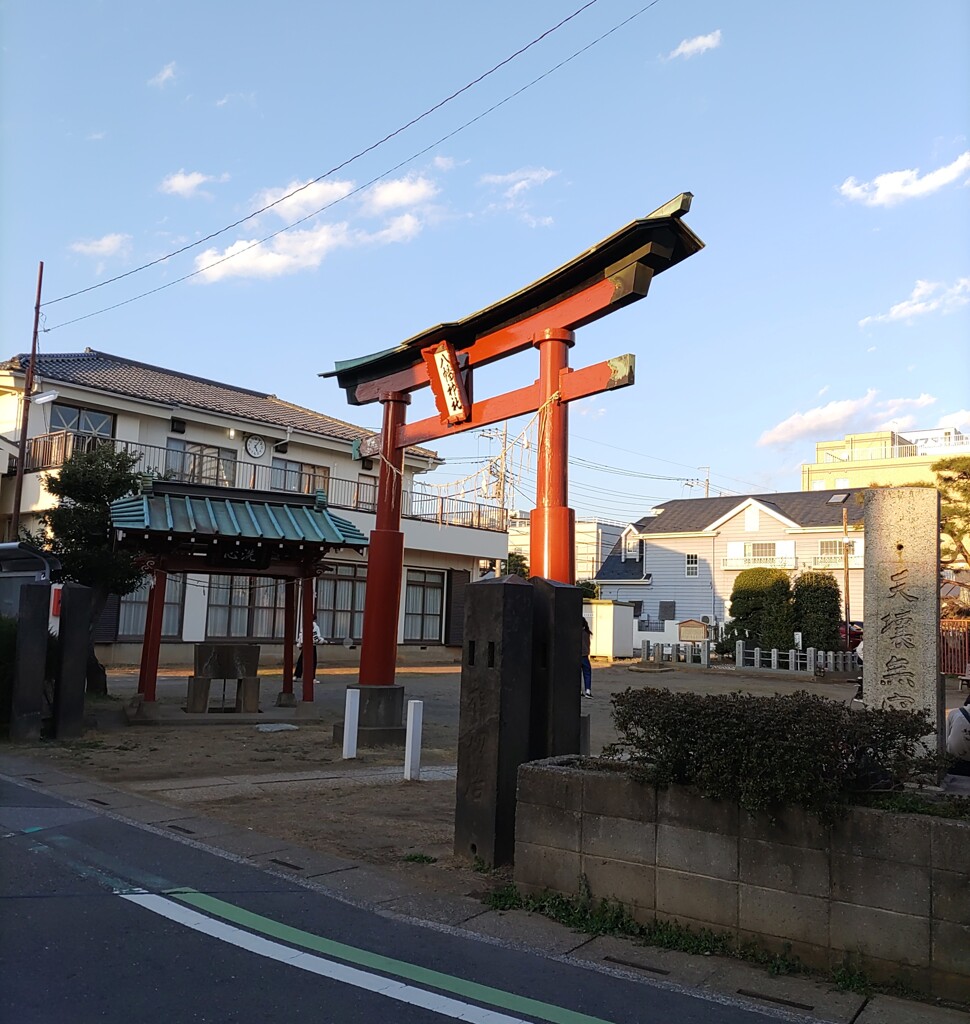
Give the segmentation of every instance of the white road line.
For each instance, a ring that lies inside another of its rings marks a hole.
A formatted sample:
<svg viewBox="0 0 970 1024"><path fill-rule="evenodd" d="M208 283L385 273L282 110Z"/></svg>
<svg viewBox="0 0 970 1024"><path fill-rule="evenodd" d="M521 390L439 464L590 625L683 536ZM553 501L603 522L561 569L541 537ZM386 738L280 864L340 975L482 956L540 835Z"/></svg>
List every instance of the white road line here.
<svg viewBox="0 0 970 1024"><path fill-rule="evenodd" d="M123 893L117 893L124 899L189 928L258 955L389 998L424 1008L436 1013L472 1024L530 1024L525 1020L431 992L295 949L253 934L221 921L210 918L192 909L161 896L147 893Z"/></svg>

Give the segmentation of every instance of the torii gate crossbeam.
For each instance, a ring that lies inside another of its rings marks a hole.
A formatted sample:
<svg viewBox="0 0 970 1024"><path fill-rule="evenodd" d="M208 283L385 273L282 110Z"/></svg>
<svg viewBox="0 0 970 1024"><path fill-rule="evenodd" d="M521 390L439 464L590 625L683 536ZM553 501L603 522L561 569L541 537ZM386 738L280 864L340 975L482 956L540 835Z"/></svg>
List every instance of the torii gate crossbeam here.
<svg viewBox="0 0 970 1024"><path fill-rule="evenodd" d="M568 402L634 383L634 356L620 356L574 371L567 362L577 329L645 296L652 277L700 250L704 244L681 219L690 207L691 194L684 193L647 217L633 222L550 274L509 297L459 322L439 325L393 348L363 359L340 362L327 376L336 376L352 405L381 402L384 418L380 437L365 440L359 447L358 457L380 456L376 525L371 534L359 679L360 686L393 687L403 567L404 536L400 529L403 462L406 447L537 411L540 415L537 467L537 507L530 521L530 561L533 575L574 584L574 514L568 505ZM539 350L539 377L533 383L497 396L475 401L471 385L474 369L530 347ZM431 385L439 414L407 425L406 412L412 390Z"/></svg>

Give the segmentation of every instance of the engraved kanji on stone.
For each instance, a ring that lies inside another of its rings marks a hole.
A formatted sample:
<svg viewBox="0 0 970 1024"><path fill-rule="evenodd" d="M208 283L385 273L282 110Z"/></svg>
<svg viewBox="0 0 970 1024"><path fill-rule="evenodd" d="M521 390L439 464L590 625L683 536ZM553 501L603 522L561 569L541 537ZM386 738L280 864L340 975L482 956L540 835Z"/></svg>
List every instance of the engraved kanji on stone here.
<svg viewBox="0 0 970 1024"><path fill-rule="evenodd" d="M888 593L890 598L901 597L908 603L912 603L918 600L917 596L909 592L906 588L906 583L909 571L908 568L903 568L896 573L891 574L890 578L893 582Z"/></svg>
<svg viewBox="0 0 970 1024"><path fill-rule="evenodd" d="M900 655L891 655L887 661L885 667L881 673L880 684L884 686L893 686L904 685L914 690L916 685L915 672L909 668L909 659Z"/></svg>
<svg viewBox="0 0 970 1024"><path fill-rule="evenodd" d="M887 638L895 649L906 648L915 649L914 634L914 620L908 609L902 609L894 612L889 612L882 616L880 620L883 624L879 634L888 634Z"/></svg>

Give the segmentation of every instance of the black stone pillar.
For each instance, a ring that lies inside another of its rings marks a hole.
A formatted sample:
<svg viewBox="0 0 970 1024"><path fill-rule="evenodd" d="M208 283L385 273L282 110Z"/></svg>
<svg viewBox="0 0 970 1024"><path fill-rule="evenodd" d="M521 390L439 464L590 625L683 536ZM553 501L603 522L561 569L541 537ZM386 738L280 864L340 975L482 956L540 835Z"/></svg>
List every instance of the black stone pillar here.
<svg viewBox="0 0 970 1024"><path fill-rule="evenodd" d="M530 581L534 589L531 720L530 731L530 760L580 753L581 647L582 593L577 587L554 581L536 577Z"/></svg>
<svg viewBox="0 0 970 1024"><path fill-rule="evenodd" d="M4 719L9 720L9 737L15 741L35 741L40 739L43 698L43 690L47 653L50 598L50 583L27 583L20 588L16 647L9 706L2 709Z"/></svg>
<svg viewBox="0 0 970 1024"><path fill-rule="evenodd" d="M57 668L55 675L54 704L54 736L58 739L79 738L83 732L85 682L91 622L91 592L89 588L68 582L62 589Z"/></svg>
<svg viewBox="0 0 970 1024"><path fill-rule="evenodd" d="M480 859L488 868L512 862L514 851L516 786L518 767L529 759L529 721L532 663L533 587L517 576L478 581L466 587L463 653L462 657L455 835L455 856L467 860Z"/></svg>

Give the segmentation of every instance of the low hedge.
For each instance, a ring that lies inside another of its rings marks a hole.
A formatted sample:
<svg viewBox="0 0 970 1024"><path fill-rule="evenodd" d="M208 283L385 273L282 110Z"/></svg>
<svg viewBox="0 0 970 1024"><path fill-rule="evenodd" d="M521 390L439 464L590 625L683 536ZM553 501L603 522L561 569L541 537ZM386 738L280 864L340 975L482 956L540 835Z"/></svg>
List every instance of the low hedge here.
<svg viewBox="0 0 970 1024"><path fill-rule="evenodd" d="M897 788L934 768L937 759L926 756L920 740L933 730L926 713L891 709L852 710L847 705L801 691L790 695L766 697L745 694L703 695L645 688L628 690L613 697L613 716L619 740L604 752L629 763L637 776L658 784L692 784L708 798L736 800L746 811L769 811L789 805L801 805L826 822L842 817L853 793Z"/></svg>

